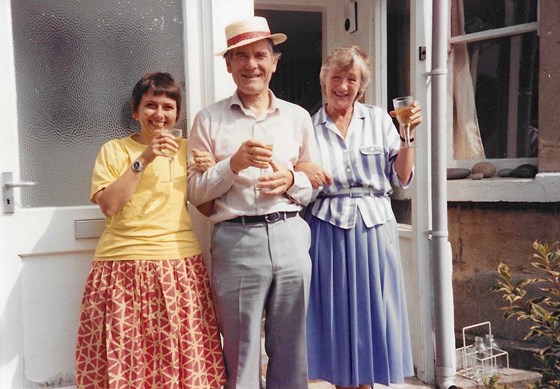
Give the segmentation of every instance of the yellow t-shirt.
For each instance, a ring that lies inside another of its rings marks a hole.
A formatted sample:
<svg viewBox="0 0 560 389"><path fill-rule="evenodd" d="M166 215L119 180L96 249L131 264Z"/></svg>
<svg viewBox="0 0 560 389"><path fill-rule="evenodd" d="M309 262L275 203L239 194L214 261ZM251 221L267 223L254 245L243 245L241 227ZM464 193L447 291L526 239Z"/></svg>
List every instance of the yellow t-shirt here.
<svg viewBox="0 0 560 389"><path fill-rule="evenodd" d="M179 150L171 166L174 171L174 181L170 182L170 159L163 157L158 157L145 168L135 192L120 212L106 219L106 227L97 245L95 252L95 260L115 260L138 259L163 260L188 257L201 253L201 248L192 228L192 223L186 207L187 140L182 138ZM127 136L123 139L114 139L103 145L96 159L93 172L91 191L92 202L94 194L118 179L132 164L146 147Z"/></svg>

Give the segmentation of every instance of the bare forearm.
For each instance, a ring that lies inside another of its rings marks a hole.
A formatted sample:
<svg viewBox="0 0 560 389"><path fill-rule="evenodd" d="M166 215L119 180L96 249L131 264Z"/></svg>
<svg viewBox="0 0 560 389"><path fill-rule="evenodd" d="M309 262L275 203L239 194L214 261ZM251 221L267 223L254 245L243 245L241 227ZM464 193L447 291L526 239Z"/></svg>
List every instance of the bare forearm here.
<svg viewBox="0 0 560 389"><path fill-rule="evenodd" d="M129 167L122 176L110 185L95 194L95 200L98 205L105 216L111 216L121 211L125 204L129 201L136 189L142 173L132 171Z"/></svg>
<svg viewBox="0 0 560 389"><path fill-rule="evenodd" d="M414 148L408 147L401 147L395 161L395 170L399 179L403 183L408 183L412 174L412 170L414 165L414 161L415 155Z"/></svg>
<svg viewBox="0 0 560 389"><path fill-rule="evenodd" d="M105 216L111 216L121 211L124 206L130 199L136 190L141 178L142 172L134 171L129 167L118 179L103 189L96 193L94 199ZM158 135L146 149L141 154L137 159L145 169L157 156L164 155L161 150L162 140L165 142L167 135Z"/></svg>

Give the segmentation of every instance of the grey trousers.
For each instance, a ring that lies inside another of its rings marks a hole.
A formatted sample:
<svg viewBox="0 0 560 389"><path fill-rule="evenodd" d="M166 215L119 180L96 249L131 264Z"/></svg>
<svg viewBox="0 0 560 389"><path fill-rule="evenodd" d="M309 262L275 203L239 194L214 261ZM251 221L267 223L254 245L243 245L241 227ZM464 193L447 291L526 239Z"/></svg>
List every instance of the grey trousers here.
<svg viewBox="0 0 560 389"><path fill-rule="evenodd" d="M218 223L214 229L211 246L212 261L211 268L212 285L219 327L222 335L227 375L226 389L258 389L260 378L260 355L261 321L264 313L265 321L265 349L269 358L266 376L266 389L307 389L306 317L311 269L311 263L309 255L310 233L307 223L297 216L273 223L242 224L227 222Z"/></svg>

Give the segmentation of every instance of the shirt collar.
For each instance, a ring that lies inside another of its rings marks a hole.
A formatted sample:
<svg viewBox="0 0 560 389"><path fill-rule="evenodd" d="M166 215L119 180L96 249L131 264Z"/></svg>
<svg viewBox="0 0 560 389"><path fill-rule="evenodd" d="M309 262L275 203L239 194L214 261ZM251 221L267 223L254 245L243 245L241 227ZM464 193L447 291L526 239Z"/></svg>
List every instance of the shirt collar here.
<svg viewBox="0 0 560 389"><path fill-rule="evenodd" d="M354 110L353 117L356 118L361 119L365 118L368 114L368 112L367 107L363 104L357 101L354 104Z"/></svg>
<svg viewBox="0 0 560 389"><path fill-rule="evenodd" d="M238 94L237 90L231 97L230 102L230 108L232 108L237 105L245 115L254 116L251 111L245 108ZM278 100L272 91L269 88L268 92L270 100L270 104L267 110L266 109L266 114L269 114L275 111L280 109L278 102Z"/></svg>
<svg viewBox="0 0 560 389"><path fill-rule="evenodd" d="M364 105L357 101L354 101L354 109L352 119L356 118L361 119L365 118L368 114L367 109ZM313 125L325 125L329 119L325 109L326 105L319 111L313 118Z"/></svg>

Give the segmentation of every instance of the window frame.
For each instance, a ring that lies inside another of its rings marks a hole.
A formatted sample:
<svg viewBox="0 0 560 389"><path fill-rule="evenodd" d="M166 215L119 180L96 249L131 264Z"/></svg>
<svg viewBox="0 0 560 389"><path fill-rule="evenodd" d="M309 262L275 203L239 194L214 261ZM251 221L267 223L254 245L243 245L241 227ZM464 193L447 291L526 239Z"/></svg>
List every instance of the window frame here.
<svg viewBox="0 0 560 389"><path fill-rule="evenodd" d="M538 33L538 21L522 24L455 36L449 38L450 50L454 44L464 44L508 37L519 37L523 34L534 32ZM486 161L496 162L505 167L514 167L525 163L537 165L538 161L538 157L512 157L508 158L487 158ZM453 133L451 132L448 142L448 166L452 167L467 168L471 166L472 161L466 160L455 160L453 154ZM512 80L518 80L515 77L510 77L508 108L508 112L517 113L517 96L518 84ZM517 122L517 114L508 114L508 133L516 134ZM515 150L516 144L516 140L514 135L513 140L508 140L508 150ZM451 129L453 125L452 105L451 114L448 118ZM449 72L450 83L453 84L453 73ZM514 62L520 57L510 57L510 63ZM510 76L512 71L517 68L512 66L510 69ZM520 54L512 50L512 55Z"/></svg>
<svg viewBox="0 0 560 389"><path fill-rule="evenodd" d="M500 201L511 202L553 202L558 200L549 188L557 187L560 183L560 173L538 173L536 177L531 179L509 178L494 177L481 180L464 179L460 180L448 180L448 201L496 202ZM539 15L537 15L537 21L449 37L448 41L450 50L454 44L466 44L474 42L507 37L519 37L523 34L535 32L539 35ZM501 159L489 158L481 160L455 160L453 154L453 133L451 129L448 139L448 168L464 168L471 169L474 164L483 161L492 163L498 171L505 168L514 168L523 164L531 164L538 167L538 157L505 158ZM509 115L508 116L508 132L517 127L517 115ZM508 104L511 112L517 112L517 100L510 97ZM448 119L449 127L453 129L453 107L451 103L448 112ZM453 86L453 76L451 70L447 81ZM510 90L514 91L519 87L510 82ZM510 93L510 96L515 96L515 93ZM512 56L511 61L516 59Z"/></svg>

